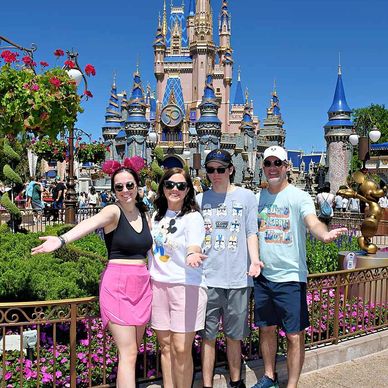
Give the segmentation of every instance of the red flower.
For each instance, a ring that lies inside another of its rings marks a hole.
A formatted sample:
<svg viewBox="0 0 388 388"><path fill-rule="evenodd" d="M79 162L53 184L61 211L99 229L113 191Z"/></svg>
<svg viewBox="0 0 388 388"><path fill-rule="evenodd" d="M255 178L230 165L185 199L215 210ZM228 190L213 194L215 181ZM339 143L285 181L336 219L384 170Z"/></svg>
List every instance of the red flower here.
<svg viewBox="0 0 388 388"><path fill-rule="evenodd" d="M58 152L58 149L55 148L53 151L53 152L54 155L58 154L59 150Z"/></svg>
<svg viewBox="0 0 388 388"><path fill-rule="evenodd" d="M42 67L48 67L49 65L47 62L43 61L41 61L40 64Z"/></svg>
<svg viewBox="0 0 388 388"><path fill-rule="evenodd" d="M1 54L1 56L6 63L12 63L16 61L19 54L11 51L9 50L4 50Z"/></svg>
<svg viewBox="0 0 388 388"><path fill-rule="evenodd" d="M32 58L29 56L24 56L22 59L23 63L28 66L32 66L33 62Z"/></svg>
<svg viewBox="0 0 388 388"><path fill-rule="evenodd" d="M53 77L49 79L50 85L51 83L54 87L59 88L61 86L61 82L57 77Z"/></svg>
<svg viewBox="0 0 388 388"><path fill-rule="evenodd" d="M66 60L64 63L66 67L67 66L69 69L73 69L75 67L75 63L74 62L70 60Z"/></svg>
<svg viewBox="0 0 388 388"><path fill-rule="evenodd" d="M83 94L87 97L91 97L92 99L93 95L89 90L85 90Z"/></svg>
<svg viewBox="0 0 388 388"><path fill-rule="evenodd" d="M94 67L94 66L90 65L92 64L87 64L85 68L85 72L87 76L91 76L90 75L94 76L96 75L96 71Z"/></svg>
<svg viewBox="0 0 388 388"><path fill-rule="evenodd" d="M54 51L54 55L57 57L64 56L64 51L62 49L58 49Z"/></svg>
<svg viewBox="0 0 388 388"><path fill-rule="evenodd" d="M40 90L39 89L39 85L38 84L34 84L31 86L31 90L36 91Z"/></svg>

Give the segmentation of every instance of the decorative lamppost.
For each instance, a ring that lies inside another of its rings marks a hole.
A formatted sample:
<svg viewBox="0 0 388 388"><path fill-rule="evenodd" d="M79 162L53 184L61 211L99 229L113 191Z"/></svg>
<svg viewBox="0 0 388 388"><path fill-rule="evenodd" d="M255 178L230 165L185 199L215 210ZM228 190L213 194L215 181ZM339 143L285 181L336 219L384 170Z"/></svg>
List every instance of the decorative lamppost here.
<svg viewBox="0 0 388 388"><path fill-rule="evenodd" d="M183 152L183 156L185 160L185 163L188 168L190 167L189 162L191 154L190 149L186 146Z"/></svg>
<svg viewBox="0 0 388 388"><path fill-rule="evenodd" d="M151 152L151 160L152 162L155 158L154 151L158 141L158 136L157 134L152 127L151 128L148 134L147 141L147 147L150 148Z"/></svg>
<svg viewBox="0 0 388 388"><path fill-rule="evenodd" d="M376 142L381 138L381 133L373 122L369 114L363 114L358 117L354 127L355 131L349 136L349 142L354 146L358 145L358 155L359 159L363 162L363 171L366 167L366 161L370 159L370 141ZM361 132L361 135L356 134Z"/></svg>
<svg viewBox="0 0 388 388"><path fill-rule="evenodd" d="M65 222L69 224L74 224L76 220L76 211L77 197L75 189L74 170L74 146L75 130L73 126L68 129L69 133L68 140L69 147L68 168L67 186L65 204L66 208L65 215ZM83 79L84 85L84 95L87 90L87 80L78 63L78 53L71 51L67 51L68 63L71 63L71 66L65 65L69 76L76 84L78 87Z"/></svg>

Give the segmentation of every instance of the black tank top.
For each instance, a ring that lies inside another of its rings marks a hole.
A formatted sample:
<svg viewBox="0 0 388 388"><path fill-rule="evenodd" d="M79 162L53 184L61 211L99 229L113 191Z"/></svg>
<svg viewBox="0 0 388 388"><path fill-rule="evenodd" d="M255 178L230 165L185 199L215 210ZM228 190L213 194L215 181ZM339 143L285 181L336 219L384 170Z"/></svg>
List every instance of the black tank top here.
<svg viewBox="0 0 388 388"><path fill-rule="evenodd" d="M126 218L121 208L118 206L120 209L120 218L116 229L106 235L104 232L105 242L108 252L108 259L143 259L147 257L147 253L151 248L153 242L148 223L144 213L141 212L142 224L142 229L140 233L136 232Z"/></svg>

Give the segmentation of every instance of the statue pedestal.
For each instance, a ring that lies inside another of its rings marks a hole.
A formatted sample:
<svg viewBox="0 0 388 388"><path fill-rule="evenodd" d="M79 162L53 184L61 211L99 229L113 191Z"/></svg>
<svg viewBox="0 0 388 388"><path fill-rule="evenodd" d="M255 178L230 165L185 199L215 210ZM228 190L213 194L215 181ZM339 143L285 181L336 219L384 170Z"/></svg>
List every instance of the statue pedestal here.
<svg viewBox="0 0 388 388"><path fill-rule="evenodd" d="M353 297L362 298L366 304L368 302L370 303L383 304L388 302L388 278L381 279L383 273L388 270L384 268L380 268L372 271L367 271L362 274L357 275L357 283L345 286L345 297L348 299ZM356 269L366 269L381 266L388 267L388 252L384 252L378 251L376 254L368 255L361 251L357 252L356 251L357 261ZM339 252L339 260L340 268L344 269L344 259L348 251ZM351 278L353 274L349 274L349 278Z"/></svg>

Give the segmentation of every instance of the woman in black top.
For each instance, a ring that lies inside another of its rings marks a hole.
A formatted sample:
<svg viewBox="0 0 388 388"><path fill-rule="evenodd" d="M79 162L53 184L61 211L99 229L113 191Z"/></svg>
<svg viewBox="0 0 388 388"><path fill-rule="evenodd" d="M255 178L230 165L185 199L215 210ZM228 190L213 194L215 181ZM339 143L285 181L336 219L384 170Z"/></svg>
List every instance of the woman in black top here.
<svg viewBox="0 0 388 388"><path fill-rule="evenodd" d="M135 387L135 370L138 347L142 339L145 327L150 317L152 296L151 292L149 275L146 265L147 253L152 246L152 241L146 207L140 199L138 194L139 180L137 173L131 169L121 167L112 174L111 182L112 190L118 199L116 203L105 207L96 215L80 223L61 236L45 236L40 238L44 243L32 249L32 254L44 253L53 251L68 243L72 242L99 228L103 227L109 262L102 276L100 287L100 309L104 327L107 325L112 333L119 352L119 361L117 379L117 384L120 388Z"/></svg>

